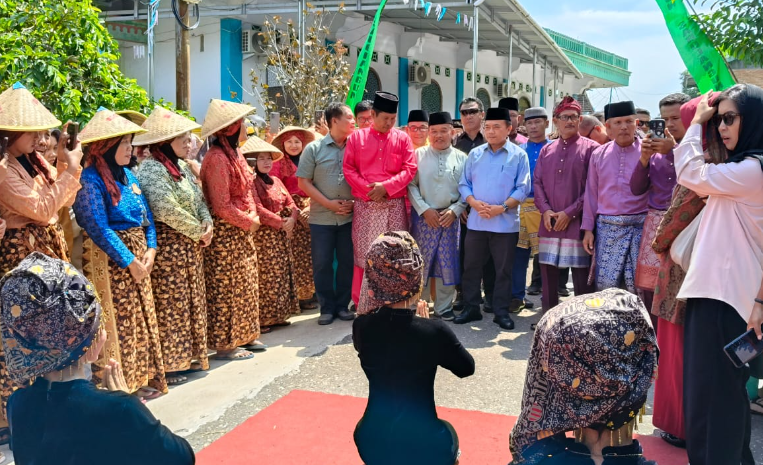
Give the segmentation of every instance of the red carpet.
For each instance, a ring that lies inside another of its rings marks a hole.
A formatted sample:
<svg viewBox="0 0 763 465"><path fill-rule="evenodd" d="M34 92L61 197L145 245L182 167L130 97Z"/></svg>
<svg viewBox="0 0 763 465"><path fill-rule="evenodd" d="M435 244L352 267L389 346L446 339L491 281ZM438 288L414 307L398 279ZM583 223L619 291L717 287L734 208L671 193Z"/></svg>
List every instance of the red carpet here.
<svg viewBox="0 0 763 465"><path fill-rule="evenodd" d="M197 454L197 464L204 465L362 465L353 441L353 431L365 408L367 399L305 391L292 391ZM438 415L452 424L458 433L462 454L460 465L506 465L511 460L508 448L508 437L516 418L502 415L438 407ZM667 444L657 437L641 437L646 457L662 465L687 465L686 453Z"/></svg>

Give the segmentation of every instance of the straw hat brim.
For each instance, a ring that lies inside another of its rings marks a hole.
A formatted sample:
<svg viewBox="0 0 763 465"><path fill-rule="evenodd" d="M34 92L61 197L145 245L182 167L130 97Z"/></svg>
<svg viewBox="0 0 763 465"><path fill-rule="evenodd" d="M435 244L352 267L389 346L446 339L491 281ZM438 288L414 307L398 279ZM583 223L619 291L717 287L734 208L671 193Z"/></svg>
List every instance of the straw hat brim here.
<svg viewBox="0 0 763 465"><path fill-rule="evenodd" d="M201 138L205 139L257 110L254 107L236 102L232 102L213 99L209 107L203 124L201 130Z"/></svg>
<svg viewBox="0 0 763 465"><path fill-rule="evenodd" d="M145 121L142 126L147 132L137 135L133 141L133 146L144 146L172 140L177 137L190 132L195 129L201 127L198 123L161 107L157 107Z"/></svg>
<svg viewBox="0 0 763 465"><path fill-rule="evenodd" d="M123 110L115 112L115 113L125 118L138 125L142 125L146 121L148 117L142 113L136 111L130 110Z"/></svg>
<svg viewBox="0 0 763 465"><path fill-rule="evenodd" d="M0 94L0 130L19 132L28 132L41 131L61 126L63 124L52 113L23 86L13 86Z"/></svg>
<svg viewBox="0 0 763 465"><path fill-rule="evenodd" d="M126 135L144 133L146 130L127 119L107 109L103 109L95 113L97 114L88 122L80 133L79 139L82 145L84 145L103 140L119 137Z"/></svg>
<svg viewBox="0 0 763 465"><path fill-rule="evenodd" d="M273 157L273 162L280 160L284 155L279 149L256 136L250 136L245 144L240 149L243 155L258 153L271 153Z"/></svg>
<svg viewBox="0 0 763 465"><path fill-rule="evenodd" d="M284 136L289 133L294 131L304 133L305 140L304 144L305 146L316 139L316 134L310 130L294 126L287 126L278 133L273 140L272 144L282 152L285 153L285 150L283 145L284 141ZM304 145L303 148L304 151Z"/></svg>

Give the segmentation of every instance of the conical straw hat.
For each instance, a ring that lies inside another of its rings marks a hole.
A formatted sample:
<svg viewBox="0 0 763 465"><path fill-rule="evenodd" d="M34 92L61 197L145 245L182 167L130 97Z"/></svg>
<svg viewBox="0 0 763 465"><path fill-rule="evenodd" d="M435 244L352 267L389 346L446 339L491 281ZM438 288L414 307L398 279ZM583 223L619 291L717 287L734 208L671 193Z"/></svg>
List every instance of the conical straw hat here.
<svg viewBox="0 0 763 465"><path fill-rule="evenodd" d="M156 107L142 126L147 132L136 136L133 141L133 146L140 146L153 144L165 141L170 141L176 137L191 131L202 126L190 120L171 111L161 107Z"/></svg>
<svg viewBox="0 0 763 465"><path fill-rule="evenodd" d="M226 127L234 123L238 120L255 111L255 108L244 104L216 99L212 99L208 108L203 125L202 124L201 138L204 139Z"/></svg>
<svg viewBox="0 0 763 465"><path fill-rule="evenodd" d="M242 154L246 155L254 153L272 153L273 159L274 162L283 158L283 153L277 148L256 136L250 136L245 144L241 148Z"/></svg>
<svg viewBox="0 0 763 465"><path fill-rule="evenodd" d="M83 145L98 141L126 135L146 132L146 130L128 120L112 111L101 107L80 133L79 136L80 141Z"/></svg>
<svg viewBox="0 0 763 465"><path fill-rule="evenodd" d="M17 131L40 131L61 126L62 123L48 110L20 83L15 83L12 87L0 94L0 130Z"/></svg>
<svg viewBox="0 0 763 465"><path fill-rule="evenodd" d="M316 135L313 131L306 129L294 126L287 126L278 133L273 140L272 143L275 146L281 151L285 153L284 145L284 135L290 132L295 131L300 132L304 135L305 139L303 148L308 144L316 139Z"/></svg>
<svg viewBox="0 0 763 465"><path fill-rule="evenodd" d="M125 118L138 125L142 125L146 120L147 116L142 113L136 111L130 110L124 110L120 111L115 112L121 116Z"/></svg>

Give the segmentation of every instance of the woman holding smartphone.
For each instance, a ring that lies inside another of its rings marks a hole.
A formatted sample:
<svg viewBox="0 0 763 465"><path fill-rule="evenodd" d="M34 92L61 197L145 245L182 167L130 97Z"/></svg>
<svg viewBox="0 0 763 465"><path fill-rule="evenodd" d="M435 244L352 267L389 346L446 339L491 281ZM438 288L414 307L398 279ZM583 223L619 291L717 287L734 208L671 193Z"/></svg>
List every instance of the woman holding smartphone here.
<svg viewBox="0 0 763 465"><path fill-rule="evenodd" d="M675 151L675 166L679 184L708 199L694 244L691 263L677 298L687 300L684 348L684 398L687 450L691 465L734 465L755 463L750 448L750 409L745 385L749 375L749 367L736 368L724 352L724 346L752 327L760 338L763 321L763 130L763 90L753 85L739 84L725 91L710 105L708 93L701 101L684 139ZM706 163L702 146L702 125L709 123L707 133L709 154L713 158L726 159L725 164Z"/></svg>

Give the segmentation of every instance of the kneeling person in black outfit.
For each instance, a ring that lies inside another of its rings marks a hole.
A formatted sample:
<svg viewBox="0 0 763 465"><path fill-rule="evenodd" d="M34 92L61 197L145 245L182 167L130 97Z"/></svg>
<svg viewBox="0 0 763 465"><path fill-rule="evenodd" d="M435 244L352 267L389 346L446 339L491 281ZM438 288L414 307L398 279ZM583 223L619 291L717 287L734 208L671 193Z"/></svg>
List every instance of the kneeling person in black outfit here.
<svg viewBox="0 0 763 465"><path fill-rule="evenodd" d="M366 465L455 465L460 454L457 435L452 426L437 417L434 399L434 383L437 367L442 366L462 378L472 375L475 369L474 360L447 325L440 320L429 320L427 303L418 300L421 293L423 274L423 259L416 243L407 232L397 231L383 234L372 243L366 257L365 275L367 279L372 312L358 317L353 324L353 341L369 383L369 400L363 417L357 425L354 435L359 454ZM417 311L411 310L411 303L419 301Z"/></svg>
<svg viewBox="0 0 763 465"><path fill-rule="evenodd" d="M633 438L633 430L643 407L657 367L658 351L655 333L645 306L635 295L620 289L609 289L604 291L574 297L548 311L537 324L527 371L521 411L510 437L510 448L514 460L511 465L657 465L643 458L640 443ZM575 439L564 437L567 431L574 431Z"/></svg>
<svg viewBox="0 0 763 465"><path fill-rule="evenodd" d="M107 337L106 331L101 328L101 309L92 284L69 263L34 252L0 281L2 341L10 377L17 383L26 383L35 378L34 384L13 394L8 402L8 415L12 436L11 443L16 465L45 465L50 464L75 465L125 465L142 464L187 465L195 463L193 450L185 440L175 435L158 421L138 398L120 390L126 385L119 365L114 360L105 368L104 381L111 392L98 390L89 380L91 364L96 361Z"/></svg>

